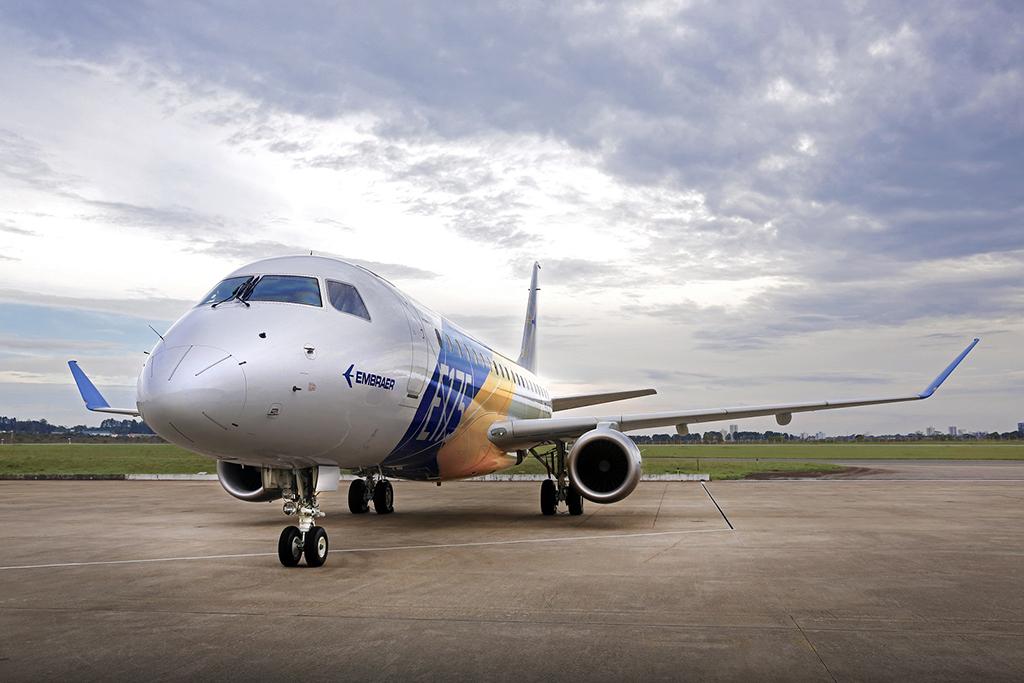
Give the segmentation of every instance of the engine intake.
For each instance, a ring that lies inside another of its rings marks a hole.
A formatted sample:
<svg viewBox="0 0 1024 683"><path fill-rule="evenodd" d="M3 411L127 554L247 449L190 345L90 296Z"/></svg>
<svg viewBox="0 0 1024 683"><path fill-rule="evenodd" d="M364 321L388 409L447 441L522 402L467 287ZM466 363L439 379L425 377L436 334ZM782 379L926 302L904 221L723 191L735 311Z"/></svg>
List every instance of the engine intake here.
<svg viewBox="0 0 1024 683"><path fill-rule="evenodd" d="M641 474L641 454L635 443L621 432L614 429L600 427L585 433L577 440L568 454L566 463L571 484L588 500L604 504L617 502L628 496L638 484Z"/></svg>
<svg viewBox="0 0 1024 683"><path fill-rule="evenodd" d="M218 478L222 486L229 494L238 499L249 502L268 502L282 498L282 491L278 488L268 488L264 487L262 468L255 466L249 466L218 460L217 465Z"/></svg>

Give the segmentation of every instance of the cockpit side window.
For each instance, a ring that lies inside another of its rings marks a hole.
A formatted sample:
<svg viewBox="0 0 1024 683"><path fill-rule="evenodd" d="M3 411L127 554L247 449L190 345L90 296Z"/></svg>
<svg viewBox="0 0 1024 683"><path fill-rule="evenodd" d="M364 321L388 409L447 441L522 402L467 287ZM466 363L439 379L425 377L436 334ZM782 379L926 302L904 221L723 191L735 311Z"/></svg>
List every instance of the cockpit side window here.
<svg viewBox="0 0 1024 683"><path fill-rule="evenodd" d="M248 301L259 301L293 303L321 307L322 301L318 279L313 277L286 275L264 275L257 280L245 298Z"/></svg>
<svg viewBox="0 0 1024 683"><path fill-rule="evenodd" d="M371 320L369 313L357 289L349 284L335 281L327 280L328 297L332 306L339 311L360 317L368 321Z"/></svg>
<svg viewBox="0 0 1024 683"><path fill-rule="evenodd" d="M244 283L249 280L253 276L238 276L225 279L218 284L199 302L198 306L210 305L231 298L234 291Z"/></svg>

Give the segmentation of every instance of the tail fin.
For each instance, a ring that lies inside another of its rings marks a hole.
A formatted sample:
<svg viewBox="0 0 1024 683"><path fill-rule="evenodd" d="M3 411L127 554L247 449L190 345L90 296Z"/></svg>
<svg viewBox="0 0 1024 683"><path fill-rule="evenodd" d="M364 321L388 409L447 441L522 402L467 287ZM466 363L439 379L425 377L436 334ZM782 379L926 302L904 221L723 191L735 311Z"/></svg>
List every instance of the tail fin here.
<svg viewBox="0 0 1024 683"><path fill-rule="evenodd" d="M541 267L539 263L535 262L533 268L521 348L518 364L534 373L537 369L536 347L537 313L538 273Z"/></svg>

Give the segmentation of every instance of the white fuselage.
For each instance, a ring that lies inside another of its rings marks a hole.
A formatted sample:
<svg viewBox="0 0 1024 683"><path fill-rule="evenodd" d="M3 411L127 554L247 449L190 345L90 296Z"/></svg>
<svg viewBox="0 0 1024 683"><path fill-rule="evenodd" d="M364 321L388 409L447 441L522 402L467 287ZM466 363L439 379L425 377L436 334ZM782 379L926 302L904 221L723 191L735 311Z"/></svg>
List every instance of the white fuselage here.
<svg viewBox="0 0 1024 683"><path fill-rule="evenodd" d="M292 276L294 282L319 289L319 306L308 290L306 301L229 299L215 306L208 302L189 310L166 333L153 350L138 379L138 407L144 419L160 436L189 450L232 462L292 468L329 464L352 469L379 467L389 475L418 479L458 478L491 472L514 463L514 459L487 440L487 428L498 419L550 417L550 396L534 374L490 349L441 316L411 300L386 281L367 270L336 259L300 256L269 259L240 268L228 277L241 281L250 276ZM351 294L354 289L362 303L361 315L338 309L335 288Z"/></svg>

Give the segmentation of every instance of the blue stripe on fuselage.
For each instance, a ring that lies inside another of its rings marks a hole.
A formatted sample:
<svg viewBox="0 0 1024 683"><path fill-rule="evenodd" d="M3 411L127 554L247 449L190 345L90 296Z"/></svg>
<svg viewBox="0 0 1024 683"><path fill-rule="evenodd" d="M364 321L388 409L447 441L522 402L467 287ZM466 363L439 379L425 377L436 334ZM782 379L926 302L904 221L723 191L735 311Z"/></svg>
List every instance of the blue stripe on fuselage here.
<svg viewBox="0 0 1024 683"><path fill-rule="evenodd" d="M426 387L411 423L398 445L383 461L384 468L406 478L436 478L440 475L436 455L444 442L457 428L463 415L483 386L491 369L492 353L444 321L441 332L445 337L430 381ZM449 347L448 338L462 346L462 354ZM471 348L475 353L466 353Z"/></svg>

